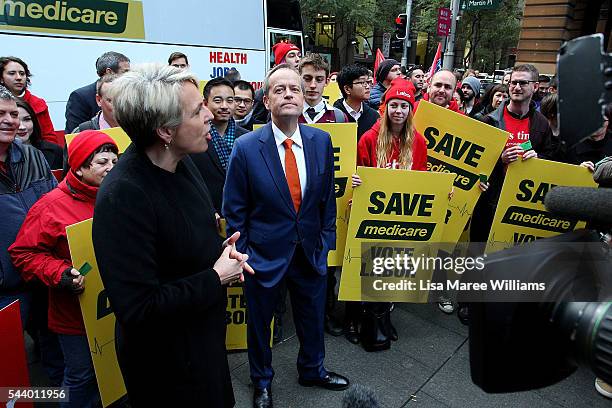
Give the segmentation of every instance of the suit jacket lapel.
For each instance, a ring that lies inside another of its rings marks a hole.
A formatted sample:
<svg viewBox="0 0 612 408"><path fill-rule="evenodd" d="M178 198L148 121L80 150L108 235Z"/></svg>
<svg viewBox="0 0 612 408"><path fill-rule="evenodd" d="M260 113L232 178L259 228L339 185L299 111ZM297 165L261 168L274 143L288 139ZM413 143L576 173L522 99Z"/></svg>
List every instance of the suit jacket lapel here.
<svg viewBox="0 0 612 408"><path fill-rule="evenodd" d="M260 139L262 143L260 151L273 180L285 204L295 213L295 209L293 204L286 178L281 165L277 147L273 133L271 124L269 122L263 129Z"/></svg>
<svg viewBox="0 0 612 408"><path fill-rule="evenodd" d="M300 127L300 132L302 137L307 175L307 184L304 195L302 199L302 204L304 204L310 195L309 193L312 187L312 183L313 183L316 177L316 163L317 157L315 145L312 134L309 130L308 126L299 125Z"/></svg>

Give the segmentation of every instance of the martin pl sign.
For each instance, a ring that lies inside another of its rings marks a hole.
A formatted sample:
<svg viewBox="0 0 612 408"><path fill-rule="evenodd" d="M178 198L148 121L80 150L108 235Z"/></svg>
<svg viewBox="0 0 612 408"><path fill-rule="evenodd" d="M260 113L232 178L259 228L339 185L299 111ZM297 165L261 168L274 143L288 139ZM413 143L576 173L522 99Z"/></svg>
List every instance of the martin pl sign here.
<svg viewBox="0 0 612 408"><path fill-rule="evenodd" d="M477 10L496 9L500 7L502 0L462 0L461 9L464 10Z"/></svg>

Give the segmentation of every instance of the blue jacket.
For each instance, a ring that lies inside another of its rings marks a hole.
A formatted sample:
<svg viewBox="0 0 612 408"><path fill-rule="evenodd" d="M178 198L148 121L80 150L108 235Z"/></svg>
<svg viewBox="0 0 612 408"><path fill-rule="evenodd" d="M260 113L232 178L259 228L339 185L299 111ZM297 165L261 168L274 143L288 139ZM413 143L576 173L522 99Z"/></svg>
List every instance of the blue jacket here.
<svg viewBox="0 0 612 408"><path fill-rule="evenodd" d="M20 290L23 283L20 273L14 268L7 250L14 241L28 211L41 196L56 187L57 183L42 152L31 146L22 144L19 140L15 140L10 146L7 164L9 175L0 172L0 212L2 219L0 226L0 294L10 294Z"/></svg>
<svg viewBox="0 0 612 408"><path fill-rule="evenodd" d="M287 270L297 245L301 245L308 260L315 271L322 276L327 273L327 254L330 249L335 249L336 231L336 212L333 151L329 134L309 126L299 125L303 143L307 174L307 184L304 196L298 213L295 211L281 163L271 124L267 125L236 139L228 167L223 198L223 213L226 219L228 236L239 230L241 235L236 247L239 251L248 255L250 264L255 270L254 278L264 287L271 287L278 283Z"/></svg>
<svg viewBox="0 0 612 408"><path fill-rule="evenodd" d="M377 111L378 111L382 96L386 91L386 88L381 84L383 83L377 83L372 89L371 88L370 97L367 103L373 109Z"/></svg>

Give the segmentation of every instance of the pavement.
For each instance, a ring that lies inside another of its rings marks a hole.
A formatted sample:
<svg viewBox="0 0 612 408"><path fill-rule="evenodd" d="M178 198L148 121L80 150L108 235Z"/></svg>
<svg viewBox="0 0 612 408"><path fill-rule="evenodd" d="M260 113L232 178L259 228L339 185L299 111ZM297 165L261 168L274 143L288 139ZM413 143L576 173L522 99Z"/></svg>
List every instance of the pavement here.
<svg viewBox="0 0 612 408"><path fill-rule="evenodd" d="M390 408L409 407L436 408L449 407L491 408L512 407L569 407L612 407L612 402L597 393L594 387L594 375L586 369L581 369L565 380L547 388L526 392L503 394L487 394L472 383L469 370L468 333L467 327L462 325L455 315L446 315L438 310L437 305L427 304L397 304L391 317L400 337L387 352L366 353L359 345L350 344L344 337L326 336L326 352L325 365L327 369L348 376L352 384L361 384L373 390L381 406ZM284 341L273 348L273 365L275 372L272 388L275 408L341 408L344 392L334 392L316 388L303 388L297 382L296 361L299 345L291 319L290 304L284 320ZM237 408L251 408L252 388L250 382L247 352L232 352L228 356ZM44 375L39 363L33 363L30 368L34 385L45 385ZM53 405L46 404L36 406L46 408Z"/></svg>
<svg viewBox="0 0 612 408"><path fill-rule="evenodd" d="M352 384L361 384L373 390L381 406L390 408L409 407L436 408L449 407L491 408L510 407L588 407L612 407L612 401L598 394L594 387L594 376L588 369L581 369L565 380L552 386L534 391L504 394L487 394L473 384L470 377L468 331L467 327L461 324L455 315L445 315L433 304L397 304L391 319L398 331L399 339L386 351L371 353L365 352L360 345L353 345L343 338L326 335L326 369L348 376ZM296 360L299 347L299 342L294 331L289 308L285 318L284 341L273 348L273 365L275 372L272 388L275 406L291 408L340 408L345 392L334 392L321 389L301 387L297 382ZM251 408L252 389L246 353L233 353L228 356L236 399L238 408Z"/></svg>

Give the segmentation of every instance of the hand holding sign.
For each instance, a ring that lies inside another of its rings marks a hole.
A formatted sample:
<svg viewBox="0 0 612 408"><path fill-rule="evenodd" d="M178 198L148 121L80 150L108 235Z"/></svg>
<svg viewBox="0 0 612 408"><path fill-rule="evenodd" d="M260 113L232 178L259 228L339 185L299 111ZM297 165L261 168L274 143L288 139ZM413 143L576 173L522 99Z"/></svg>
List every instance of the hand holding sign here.
<svg viewBox="0 0 612 408"><path fill-rule="evenodd" d="M72 282L72 291L76 293L82 293L84 290L85 276L81 275L81 274L78 269L72 268L70 272L73 277Z"/></svg>
<svg viewBox="0 0 612 408"><path fill-rule="evenodd" d="M527 160L531 158L537 158L538 156L536 151L534 150L528 150L523 154L522 159L523 161Z"/></svg>
<svg viewBox="0 0 612 408"><path fill-rule="evenodd" d="M523 149L518 145L515 145L510 147L503 150L501 157L502 161L504 164L508 164L517 160L519 155L523 153Z"/></svg>

